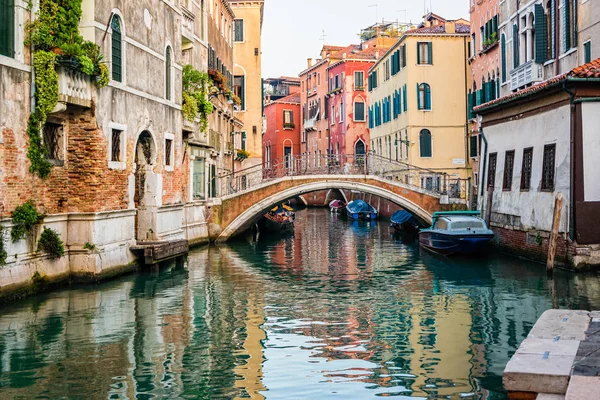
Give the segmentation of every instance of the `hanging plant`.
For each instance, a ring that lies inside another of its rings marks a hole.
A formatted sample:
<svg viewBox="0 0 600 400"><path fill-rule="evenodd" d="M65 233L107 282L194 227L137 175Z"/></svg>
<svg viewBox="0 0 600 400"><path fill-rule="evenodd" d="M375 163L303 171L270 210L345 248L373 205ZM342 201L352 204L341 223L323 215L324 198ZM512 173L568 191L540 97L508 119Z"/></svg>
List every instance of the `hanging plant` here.
<svg viewBox="0 0 600 400"><path fill-rule="evenodd" d="M42 251L48 254L50 259L57 259L63 256L65 252L64 245L59 235L55 230L45 227L39 240L38 245L37 251Z"/></svg>
<svg viewBox="0 0 600 400"><path fill-rule="evenodd" d="M4 226L0 225L0 267L6 265L6 261L8 255L5 248L5 237L6 235Z"/></svg>
<svg viewBox="0 0 600 400"><path fill-rule="evenodd" d="M41 221L43 217L37 210L33 202L30 200L15 208L15 209L11 214L12 221L11 236L12 243L26 238L28 234L31 234L34 226Z"/></svg>
<svg viewBox="0 0 600 400"><path fill-rule="evenodd" d="M195 70L190 64L183 66L182 87L182 109L184 116L188 121L193 122L197 116L200 121L200 131L206 131L208 124L208 117L213 111L213 105L208 98L209 84L210 79L207 73Z"/></svg>

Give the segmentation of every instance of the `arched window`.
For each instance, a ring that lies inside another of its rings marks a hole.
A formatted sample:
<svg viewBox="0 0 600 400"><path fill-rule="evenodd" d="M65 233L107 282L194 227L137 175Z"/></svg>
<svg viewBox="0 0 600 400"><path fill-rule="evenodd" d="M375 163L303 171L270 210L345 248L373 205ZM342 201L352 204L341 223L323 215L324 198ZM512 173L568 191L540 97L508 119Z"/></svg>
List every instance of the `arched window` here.
<svg viewBox="0 0 600 400"><path fill-rule="evenodd" d="M122 54L122 34L121 23L120 18L116 15L114 15L111 20L112 38L111 48L112 52L111 56L112 66L112 77L113 81L122 82L122 63L123 59Z"/></svg>
<svg viewBox="0 0 600 400"><path fill-rule="evenodd" d="M170 46L167 46L165 57L165 96L167 100L172 100L172 51Z"/></svg>
<svg viewBox="0 0 600 400"><path fill-rule="evenodd" d="M430 87L427 83L423 83L418 86L418 110L431 110L431 91Z"/></svg>
<svg viewBox="0 0 600 400"><path fill-rule="evenodd" d="M432 141L431 132L427 129L422 129L419 136L420 150L420 157L425 158L432 158Z"/></svg>
<svg viewBox="0 0 600 400"><path fill-rule="evenodd" d="M355 100L354 105L354 121L360 122L364 122L365 120L365 103L363 99L361 97L357 97Z"/></svg>

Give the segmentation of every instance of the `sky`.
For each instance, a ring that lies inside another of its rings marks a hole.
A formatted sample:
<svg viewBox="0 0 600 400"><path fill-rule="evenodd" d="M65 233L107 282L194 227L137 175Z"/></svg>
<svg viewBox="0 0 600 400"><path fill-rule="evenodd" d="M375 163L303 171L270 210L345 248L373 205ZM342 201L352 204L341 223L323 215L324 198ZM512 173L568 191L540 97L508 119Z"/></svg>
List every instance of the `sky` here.
<svg viewBox="0 0 600 400"><path fill-rule="evenodd" d="M469 19L469 0L266 0L265 4L262 37L262 69L264 78L284 76L296 76L307 67L307 58L317 59L323 43L322 36L325 31L325 44L344 46L359 42L358 35L361 29L368 27L383 18L387 21L420 22L424 13L426 3L428 9L445 18L450 19L462 18Z"/></svg>

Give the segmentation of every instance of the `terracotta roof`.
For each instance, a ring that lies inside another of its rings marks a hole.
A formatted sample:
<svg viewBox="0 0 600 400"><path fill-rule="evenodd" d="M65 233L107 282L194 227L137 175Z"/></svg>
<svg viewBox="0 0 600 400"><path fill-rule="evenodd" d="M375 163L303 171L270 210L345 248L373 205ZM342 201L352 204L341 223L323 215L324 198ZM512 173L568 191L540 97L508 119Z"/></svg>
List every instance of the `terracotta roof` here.
<svg viewBox="0 0 600 400"><path fill-rule="evenodd" d="M600 78L600 58L575 68L568 73L562 74L527 88L489 102L480 105L474 108L475 112L488 109L501 104L505 104L517 99L525 97L544 90L565 81L570 77L577 78Z"/></svg>
<svg viewBox="0 0 600 400"><path fill-rule="evenodd" d="M404 33L405 35L412 34L442 34L446 33L445 29L445 25L435 25L437 26L425 27L419 28L407 31ZM456 33L461 34L470 33L470 25L458 23L456 23Z"/></svg>

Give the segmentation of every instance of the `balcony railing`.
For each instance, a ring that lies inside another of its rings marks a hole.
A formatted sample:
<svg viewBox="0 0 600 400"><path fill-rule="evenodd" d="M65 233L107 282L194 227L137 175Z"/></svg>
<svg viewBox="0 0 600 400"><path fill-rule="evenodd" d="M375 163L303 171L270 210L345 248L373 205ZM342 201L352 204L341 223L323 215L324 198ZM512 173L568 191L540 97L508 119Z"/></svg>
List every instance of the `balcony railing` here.
<svg viewBox="0 0 600 400"><path fill-rule="evenodd" d="M304 130L307 131L315 131L317 128L317 121L316 117L305 120L304 121Z"/></svg>
<svg viewBox="0 0 600 400"><path fill-rule="evenodd" d="M90 108L92 101L92 82L90 77L80 72L64 67L58 67L57 71L58 75L59 97L59 102L69 104Z"/></svg>
<svg viewBox="0 0 600 400"><path fill-rule="evenodd" d="M190 12L184 9L182 15L182 36L193 43L194 37L194 15Z"/></svg>
<svg viewBox="0 0 600 400"><path fill-rule="evenodd" d="M511 91L517 90L533 83L540 82L543 80L543 69L541 64L536 64L532 59L526 63L521 65L510 72L511 82Z"/></svg>

